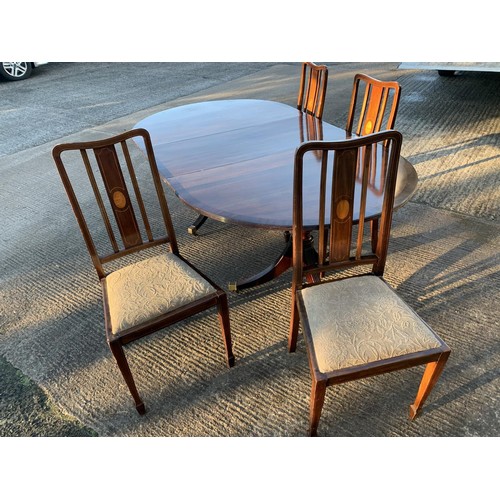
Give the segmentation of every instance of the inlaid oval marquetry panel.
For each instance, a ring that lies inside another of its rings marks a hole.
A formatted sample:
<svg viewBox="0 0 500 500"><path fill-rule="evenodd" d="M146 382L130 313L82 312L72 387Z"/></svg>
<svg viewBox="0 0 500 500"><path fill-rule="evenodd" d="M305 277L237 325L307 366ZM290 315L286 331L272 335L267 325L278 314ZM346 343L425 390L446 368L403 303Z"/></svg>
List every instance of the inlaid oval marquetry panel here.
<svg viewBox="0 0 500 500"><path fill-rule="evenodd" d="M112 197L114 205L119 209L122 209L126 207L127 201L125 196L122 191L117 190L113 192Z"/></svg>
<svg viewBox="0 0 500 500"><path fill-rule="evenodd" d="M348 200L346 199L342 199L337 203L336 208L336 215L337 219L341 221L347 218L349 214L350 208L350 204Z"/></svg>

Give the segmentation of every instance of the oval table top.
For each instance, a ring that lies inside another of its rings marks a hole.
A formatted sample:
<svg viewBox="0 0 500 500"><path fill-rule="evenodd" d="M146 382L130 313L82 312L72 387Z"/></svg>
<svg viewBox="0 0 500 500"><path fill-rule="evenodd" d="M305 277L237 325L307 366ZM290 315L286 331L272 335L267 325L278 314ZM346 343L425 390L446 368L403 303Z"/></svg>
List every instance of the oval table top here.
<svg viewBox="0 0 500 500"><path fill-rule="evenodd" d="M335 141L349 138L345 130L303 113L297 109L279 102L248 99L199 102L165 110L141 120L134 128L145 128L150 133L160 174L183 202L201 214L220 221L267 228L288 229L292 227L293 177L295 150L305 140ZM396 209L406 203L415 191L418 179L415 168L401 156L399 165L395 201ZM314 228L317 223L317 201L312 194L309 208L304 205L304 226ZM375 180L368 202L367 218L380 214L381 199L377 194L377 180ZM317 192L311 184L310 193Z"/></svg>

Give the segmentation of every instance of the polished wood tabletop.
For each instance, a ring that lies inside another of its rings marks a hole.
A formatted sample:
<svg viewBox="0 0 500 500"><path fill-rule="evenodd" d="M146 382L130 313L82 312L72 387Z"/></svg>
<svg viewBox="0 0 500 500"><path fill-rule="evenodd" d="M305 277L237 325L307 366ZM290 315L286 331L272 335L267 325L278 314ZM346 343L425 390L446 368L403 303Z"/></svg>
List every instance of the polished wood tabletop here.
<svg viewBox="0 0 500 500"><path fill-rule="evenodd" d="M293 173L296 148L306 140L336 141L352 137L346 131L283 103L263 100L242 99L207 101L168 109L149 116L136 124L135 128L145 128L150 133L160 174L181 200L198 213L219 221L251 226L288 231L292 228L293 204ZM258 274L229 284L229 289L236 291L264 283L277 277L292 266L292 242L288 238L282 252L270 266ZM399 163L395 201L395 208L402 206L412 195L417 185L417 174L412 165L401 156ZM311 231L317 228L319 177L312 175L305 179L304 216L304 228ZM384 160L377 160L377 169L371 178L367 199L366 219L377 218L381 211ZM307 160L310 166L320 168L321 158L312 154ZM311 250L312 242L309 236L304 242ZM314 250L303 252L314 260ZM358 214L352 216L357 220Z"/></svg>
<svg viewBox="0 0 500 500"><path fill-rule="evenodd" d="M295 149L305 140L344 140L349 137L343 129L317 119L283 103L263 100L243 99L208 101L168 109L152 115L137 123L136 128L146 128L150 133L160 173L182 201L199 213L220 221L260 227L288 230L292 227L293 171ZM412 165L402 157L399 165L395 207L401 206L412 196L417 184L417 175ZM370 191L367 218L380 213L381 199L376 188ZM313 227L317 220L317 201L312 199L305 207L305 225ZM320 160L311 156L311 161L320 164ZM311 185L310 193L319 192Z"/></svg>

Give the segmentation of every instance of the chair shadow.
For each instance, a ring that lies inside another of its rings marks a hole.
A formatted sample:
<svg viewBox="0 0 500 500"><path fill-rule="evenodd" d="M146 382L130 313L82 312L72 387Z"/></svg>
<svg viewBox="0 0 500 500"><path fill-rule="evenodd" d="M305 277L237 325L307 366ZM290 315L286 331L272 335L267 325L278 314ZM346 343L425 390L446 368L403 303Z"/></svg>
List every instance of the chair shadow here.
<svg viewBox="0 0 500 500"><path fill-rule="evenodd" d="M476 238L467 238L433 259L404 280L397 288L398 294L403 298L441 335L451 348L451 355L442 377L450 391L435 401L427 404L430 411L458 399L496 381L500 375L500 369L496 368L466 381L459 386L451 389L458 375L466 376L470 370L491 367L500 352L500 345L493 330L495 322L494 318L499 289L496 285L500 280L500 256L497 254L474 260L470 253L480 250L481 246L488 243ZM394 253L408 249L407 236L402 236L390 242L397 248ZM419 242L412 241L411 249L418 256L418 246L423 246L430 241L424 239ZM479 320L484 325L480 328L468 329L466 324L470 321L475 325ZM437 231L434 241L436 243L450 235L439 236ZM446 322L441 327L440 321ZM417 302L414 295L418 293ZM493 310L487 309L490 304ZM459 325L456 329L450 326ZM478 320L478 314L483 315Z"/></svg>

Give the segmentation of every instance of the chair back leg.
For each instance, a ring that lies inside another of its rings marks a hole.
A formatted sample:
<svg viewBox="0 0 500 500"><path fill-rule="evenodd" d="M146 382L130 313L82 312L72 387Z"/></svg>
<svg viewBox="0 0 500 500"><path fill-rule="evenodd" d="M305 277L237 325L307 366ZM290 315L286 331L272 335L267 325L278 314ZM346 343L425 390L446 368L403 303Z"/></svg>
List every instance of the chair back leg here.
<svg viewBox="0 0 500 500"><path fill-rule="evenodd" d="M232 349L232 344L230 330L229 308L228 305L227 297L224 293L224 295L219 296L219 300L217 305L218 315L219 320L226 353L226 361L228 367L233 367L235 363L234 355Z"/></svg>
<svg viewBox="0 0 500 500"><path fill-rule="evenodd" d="M297 307L295 296L293 296L292 312L291 313L290 327L288 339L288 352L295 352L297 342L300 319L299 313Z"/></svg>

